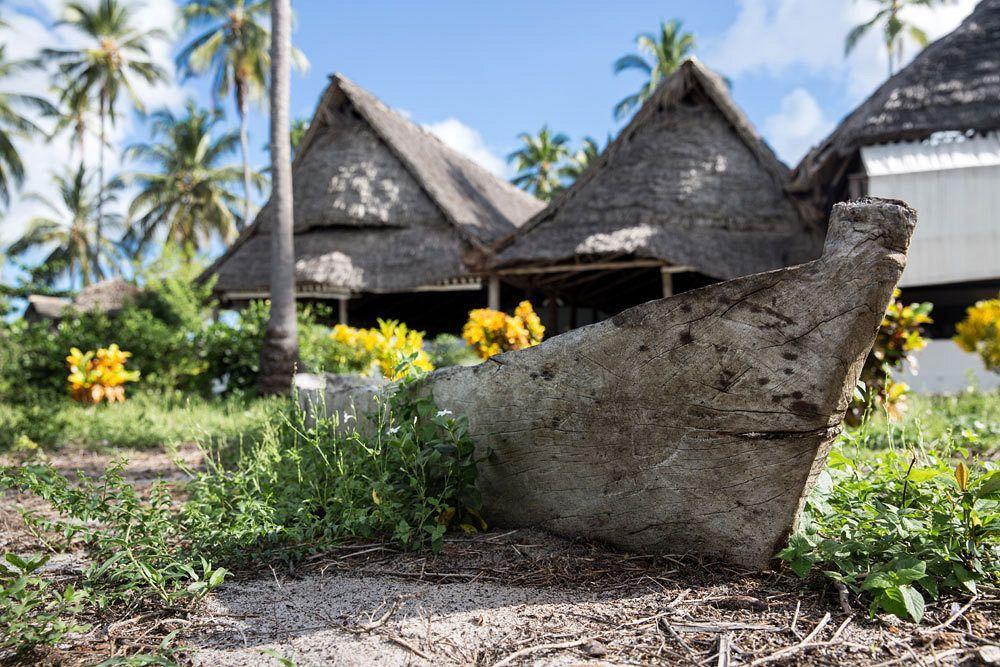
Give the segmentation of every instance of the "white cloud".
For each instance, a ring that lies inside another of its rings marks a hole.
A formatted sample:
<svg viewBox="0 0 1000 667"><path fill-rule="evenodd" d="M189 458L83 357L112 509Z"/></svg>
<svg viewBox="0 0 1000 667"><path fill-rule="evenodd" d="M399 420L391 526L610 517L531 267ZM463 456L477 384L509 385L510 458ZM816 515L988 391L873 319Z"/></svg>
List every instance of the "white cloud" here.
<svg viewBox="0 0 1000 667"><path fill-rule="evenodd" d="M780 158L790 165L795 165L813 144L818 142L833 128L834 122L826 118L816 99L804 88L796 88L781 99L778 112L766 118L763 124L763 131Z"/></svg>
<svg viewBox="0 0 1000 667"><path fill-rule="evenodd" d="M498 177L504 177L506 172L506 163L491 151L484 141L480 133L455 118L449 118L442 121L423 125L424 129L435 135L446 145L475 162Z"/></svg>
<svg viewBox="0 0 1000 667"><path fill-rule="evenodd" d="M3 213L0 225L0 247L7 245L22 233L29 220L43 211L45 207L22 196L27 193L37 193L50 199L57 199L52 185L51 174L76 165L80 158L69 132L50 141L40 138L18 141L17 145L25 166L26 176L21 196L14 195L9 209ZM8 27L0 29L0 42L7 45L7 57L13 59L33 58L43 48L72 48L84 44L79 35L66 26L53 27L63 2L46 0L38 3L29 3L30 13L4 12ZM137 24L141 29L161 28L170 31L177 23L177 6L173 0L126 0L126 4L137 7ZM107 129L111 147L105 151L106 171L109 177L122 168L119 152L123 142L135 129L135 121L128 107L128 99L123 94L116 125ZM3 85L5 91L53 98L51 73L35 68L4 80ZM172 81L154 86L139 82L136 86L137 94L155 109L161 106L179 107L185 97L183 89ZM170 74L174 70L169 40L157 40L151 46L151 54L154 60ZM92 167L97 166L99 149L96 136L88 136L85 145L84 163ZM47 20L38 18L44 9L48 11ZM46 131L51 127L44 122L38 122ZM96 131L97 118L92 122Z"/></svg>
<svg viewBox="0 0 1000 667"><path fill-rule="evenodd" d="M875 27L862 39L849 57L844 58L844 38L852 27L870 18L876 9L876 4L867 1L849 2L842 0L738 0L739 11L736 19L721 38L709 44L705 59L731 77L760 72L776 77L793 67L802 67L814 74L826 75L844 84L851 97L860 99L885 78L887 71L887 58L879 30ZM953 30L973 9L978 0L958 0L955 4L931 8L907 7L904 17L924 29L932 40ZM920 49L911 42L905 45L904 56L908 62Z"/></svg>

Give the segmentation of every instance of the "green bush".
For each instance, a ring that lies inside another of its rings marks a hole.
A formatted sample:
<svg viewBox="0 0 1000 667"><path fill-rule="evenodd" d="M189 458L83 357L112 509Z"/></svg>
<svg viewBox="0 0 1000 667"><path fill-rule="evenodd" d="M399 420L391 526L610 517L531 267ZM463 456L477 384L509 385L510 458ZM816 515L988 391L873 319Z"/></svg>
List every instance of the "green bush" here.
<svg viewBox="0 0 1000 667"><path fill-rule="evenodd" d="M436 369L450 366L468 366L478 364L482 361L463 339L457 336L449 334L439 334L426 346L431 362Z"/></svg>
<svg viewBox="0 0 1000 667"><path fill-rule="evenodd" d="M865 460L848 457L844 452L851 446L850 437L843 448L832 451L828 464L807 503L800 526L779 556L802 578L815 569L869 601L871 614L879 610L920 622L927 597L936 598L943 593L976 593L978 583L1000 582L1000 473L994 463L959 463L954 466L942 455L918 448L909 451L889 449ZM960 448L954 454L966 455Z"/></svg>
<svg viewBox="0 0 1000 667"><path fill-rule="evenodd" d="M88 596L86 592L77 590L71 585L59 588L40 576L39 571L48 561L49 556L36 556L25 559L8 552L0 563L0 660L6 651L22 657L40 646L49 646L59 643L68 633L85 631L90 627L71 620L82 611Z"/></svg>

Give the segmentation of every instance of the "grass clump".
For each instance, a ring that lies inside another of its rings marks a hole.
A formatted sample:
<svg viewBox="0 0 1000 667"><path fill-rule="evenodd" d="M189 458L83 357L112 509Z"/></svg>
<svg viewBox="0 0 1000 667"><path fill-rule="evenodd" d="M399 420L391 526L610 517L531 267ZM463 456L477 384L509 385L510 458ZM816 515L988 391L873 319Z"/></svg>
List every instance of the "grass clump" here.
<svg viewBox="0 0 1000 667"><path fill-rule="evenodd" d="M1000 390L984 391L972 389L953 395L911 395L908 409L899 420L890 419L885 412L876 411L872 413L868 424L854 431L850 445L865 449L876 450L891 448L902 442L917 442L927 449L946 452L957 446L966 448L984 458L994 458L1000 450Z"/></svg>
<svg viewBox="0 0 1000 667"><path fill-rule="evenodd" d="M827 466L807 503L797 532L793 534L787 547L778 554L802 578L814 569L868 601L871 614L881 611L919 622L923 616L926 598L935 599L944 593L975 594L979 585L1000 583L1000 471L994 463L954 461L954 457L968 457L968 451L958 446L937 452L917 446L889 449L873 454L856 445L865 436L851 433L831 454Z"/></svg>
<svg viewBox="0 0 1000 667"><path fill-rule="evenodd" d="M137 393L124 403L109 405L84 405L73 402L64 396L23 403L0 402L0 451L6 451L25 439L43 447L70 446L93 450L124 448L143 449L174 443L211 439L233 438L256 428L276 403L272 400L233 397L207 398L174 391Z"/></svg>
<svg viewBox="0 0 1000 667"><path fill-rule="evenodd" d="M102 609L134 612L149 602L185 609L223 582L231 566L248 562L291 561L354 539L385 540L407 549L439 549L449 528L472 531L484 528L475 486L478 460L465 420L439 410L409 382L403 382L381 397L372 413L340 423L332 419L308 420L296 406L271 410L256 433L233 446L212 448L210 464L185 485L183 503L161 482L144 495L124 479L124 461L119 460L95 480L80 474L72 483L44 461L0 470L0 488L10 488L44 497L58 517L52 519L26 514L26 519L52 550L76 545L85 549L89 564L71 594L86 602L84 611ZM50 623L40 606L21 614L22 624L0 626L0 647L11 646L28 625L49 645L59 642L73 626L67 625L59 632L41 632ZM5 589L0 599L0 617L19 607L16 591Z"/></svg>

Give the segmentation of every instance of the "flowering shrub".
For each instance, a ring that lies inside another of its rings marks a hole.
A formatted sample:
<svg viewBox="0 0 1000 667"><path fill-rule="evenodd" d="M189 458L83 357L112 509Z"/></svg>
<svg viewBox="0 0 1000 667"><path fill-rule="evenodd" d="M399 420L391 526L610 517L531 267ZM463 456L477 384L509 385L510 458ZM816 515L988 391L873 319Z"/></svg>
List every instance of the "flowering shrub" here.
<svg viewBox="0 0 1000 667"><path fill-rule="evenodd" d="M125 363L132 353L120 350L117 344L113 344L106 348L101 348L96 351L83 352L74 346L66 358L70 372L68 379L70 393L73 400L84 403L97 404L104 400L110 403L125 401L124 383L138 381L140 374L138 370L125 370Z"/></svg>
<svg viewBox="0 0 1000 667"><path fill-rule="evenodd" d="M894 293L878 332L873 348L865 362L860 378L865 387L856 397L848 414L849 423L858 424L865 411L877 402L885 408L890 417L898 418L905 409L905 403L909 388L908 384L893 380L892 374L906 367L916 368L916 361L913 354L925 347L927 343L923 336L923 325L931 323L930 313L933 307L932 303L915 303L905 306L897 300L901 292L897 289Z"/></svg>
<svg viewBox="0 0 1000 667"><path fill-rule="evenodd" d="M434 369L427 354L423 349L423 333L408 328L405 324L392 320L380 320L377 328L361 329L339 324L334 326L329 336L333 343L325 358L328 369L340 372L367 372L375 368L385 377L394 380L399 379L414 370L429 371ZM400 361L411 358L412 364L399 371Z"/></svg>
<svg viewBox="0 0 1000 667"><path fill-rule="evenodd" d="M513 316L509 316L502 312L490 309L474 309L469 314L469 321L463 326L462 336L480 358L485 359L505 351L522 349L536 345L542 341L545 329L529 301L522 301L517 307Z"/></svg>
<svg viewBox="0 0 1000 667"><path fill-rule="evenodd" d="M956 326L956 335L953 339L963 350L979 354L988 370L1000 373L1000 296L995 299L979 301L973 306L967 309L965 319Z"/></svg>

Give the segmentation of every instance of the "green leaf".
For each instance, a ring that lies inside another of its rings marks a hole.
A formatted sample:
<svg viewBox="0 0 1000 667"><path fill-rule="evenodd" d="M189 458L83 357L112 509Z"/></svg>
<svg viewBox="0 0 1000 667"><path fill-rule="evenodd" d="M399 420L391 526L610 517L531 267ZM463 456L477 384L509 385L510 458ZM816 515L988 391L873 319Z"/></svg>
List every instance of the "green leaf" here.
<svg viewBox="0 0 1000 667"><path fill-rule="evenodd" d="M917 623L921 622L924 612L924 599L917 589L908 585L902 585L899 588L907 614Z"/></svg>
<svg viewBox="0 0 1000 667"><path fill-rule="evenodd" d="M963 587L973 594L977 593L976 577L971 573L961 564L955 563L952 568L954 576Z"/></svg>
<svg viewBox="0 0 1000 667"><path fill-rule="evenodd" d="M927 481L940 475L942 471L932 468L915 468L907 475L907 479L912 482L918 483Z"/></svg>

